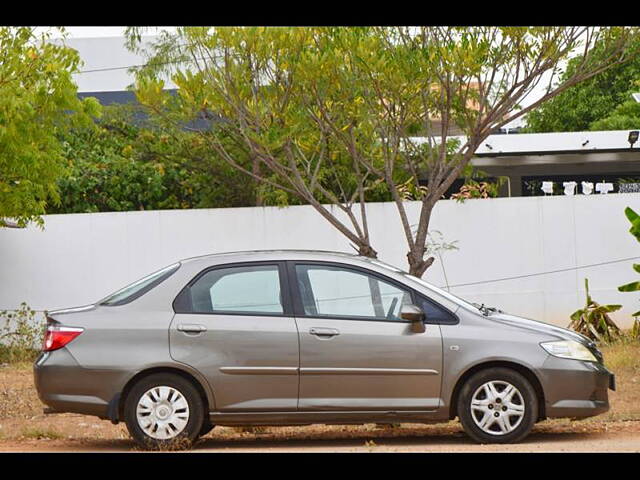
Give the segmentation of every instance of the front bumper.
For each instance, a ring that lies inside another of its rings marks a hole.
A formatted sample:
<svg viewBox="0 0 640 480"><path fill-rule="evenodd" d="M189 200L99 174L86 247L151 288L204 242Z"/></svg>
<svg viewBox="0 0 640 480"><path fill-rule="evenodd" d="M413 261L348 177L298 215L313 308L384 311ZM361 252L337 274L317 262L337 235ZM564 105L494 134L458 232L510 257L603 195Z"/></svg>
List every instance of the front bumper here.
<svg viewBox="0 0 640 480"><path fill-rule="evenodd" d="M542 379L545 396L545 413L548 418L568 417L573 418L583 418L598 415L609 410L608 389L615 390L615 377L600 363L572 360L549 356L545 362L540 372Z"/></svg>

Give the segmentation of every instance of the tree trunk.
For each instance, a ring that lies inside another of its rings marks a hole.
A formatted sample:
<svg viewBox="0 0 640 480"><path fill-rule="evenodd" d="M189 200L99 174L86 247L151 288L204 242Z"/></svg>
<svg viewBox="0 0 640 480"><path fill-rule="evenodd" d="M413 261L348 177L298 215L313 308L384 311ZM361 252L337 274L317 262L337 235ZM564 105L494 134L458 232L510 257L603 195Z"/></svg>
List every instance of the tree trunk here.
<svg viewBox="0 0 640 480"><path fill-rule="evenodd" d="M252 172L256 177L260 175L260 169L259 158L254 155L251 156L252 164ZM260 184L254 181L254 185L256 186L255 200L256 206L263 206L263 199L260 193L258 188Z"/></svg>
<svg viewBox="0 0 640 480"><path fill-rule="evenodd" d="M428 236L428 231L431 213L437 201L427 199L423 199L418 227L415 237L415 241L410 247L407 256L409 267L409 273L419 278L421 278L424 273L433 263L435 258L431 256L425 259L426 247Z"/></svg>
<svg viewBox="0 0 640 480"><path fill-rule="evenodd" d="M377 251L375 251L371 245L362 243L358 247L358 253L359 255L371 258L377 259Z"/></svg>
<svg viewBox="0 0 640 480"><path fill-rule="evenodd" d="M421 278L425 272L433 263L435 259L433 256L430 257L425 260L422 259L422 255L416 256L412 252L408 252L407 256L410 268L409 273L419 278Z"/></svg>

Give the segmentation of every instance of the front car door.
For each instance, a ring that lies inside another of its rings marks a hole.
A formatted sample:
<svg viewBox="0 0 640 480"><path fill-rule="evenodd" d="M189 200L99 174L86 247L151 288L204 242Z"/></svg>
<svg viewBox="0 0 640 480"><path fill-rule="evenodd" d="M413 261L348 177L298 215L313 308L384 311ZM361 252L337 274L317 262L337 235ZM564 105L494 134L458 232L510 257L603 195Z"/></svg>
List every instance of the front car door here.
<svg viewBox="0 0 640 480"><path fill-rule="evenodd" d="M413 333L408 322L398 317L403 304L414 303L414 293L408 288L390 279L360 267L322 262L301 262L288 262L288 269L291 280L300 342L300 389L298 406L300 410L435 410L439 407L442 367L442 345L439 325L426 325L425 333Z"/></svg>
<svg viewBox="0 0 640 480"><path fill-rule="evenodd" d="M299 354L296 323L291 311L283 262L253 262L218 266L204 270L183 289L174 302L175 315L170 327L170 350L173 359L190 365L200 371L207 379L214 392L216 411L295 411L297 407Z"/></svg>

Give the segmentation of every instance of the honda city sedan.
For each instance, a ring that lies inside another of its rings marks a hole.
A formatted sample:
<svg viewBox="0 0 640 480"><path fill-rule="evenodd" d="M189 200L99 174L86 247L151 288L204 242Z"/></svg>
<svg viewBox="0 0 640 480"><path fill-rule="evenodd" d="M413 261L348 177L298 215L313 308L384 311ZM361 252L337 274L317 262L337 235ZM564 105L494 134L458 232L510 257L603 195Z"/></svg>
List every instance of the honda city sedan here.
<svg viewBox="0 0 640 480"><path fill-rule="evenodd" d="M608 389L615 389L614 376L603 365L603 358L593 342L575 332L471 303L381 261L348 254L312 251L257 251L209 255L183 260L147 276L100 301L84 307L50 311L43 349L34 366L35 385L48 413L72 412L97 416L115 423L124 421L134 441L152 449L179 440L190 443L216 426L387 423L433 423L458 418L469 437L480 443L509 443L524 440L536 422L546 418L595 416L608 410Z"/></svg>

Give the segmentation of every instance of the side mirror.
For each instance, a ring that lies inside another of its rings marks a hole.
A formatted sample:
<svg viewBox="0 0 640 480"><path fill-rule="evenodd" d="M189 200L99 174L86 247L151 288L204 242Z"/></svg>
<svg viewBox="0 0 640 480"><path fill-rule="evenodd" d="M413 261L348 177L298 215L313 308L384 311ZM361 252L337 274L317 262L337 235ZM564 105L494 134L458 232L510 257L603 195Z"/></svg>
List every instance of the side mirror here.
<svg viewBox="0 0 640 480"><path fill-rule="evenodd" d="M425 332L425 327L424 323L425 315L423 311L418 307L414 305L410 304L409 305L405 305L401 307L400 317L405 320L411 322L411 328L412 332L417 333L421 333Z"/></svg>

